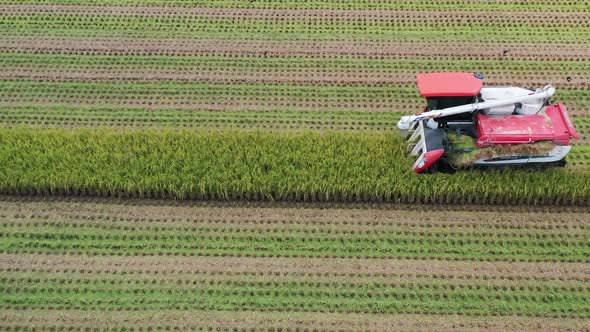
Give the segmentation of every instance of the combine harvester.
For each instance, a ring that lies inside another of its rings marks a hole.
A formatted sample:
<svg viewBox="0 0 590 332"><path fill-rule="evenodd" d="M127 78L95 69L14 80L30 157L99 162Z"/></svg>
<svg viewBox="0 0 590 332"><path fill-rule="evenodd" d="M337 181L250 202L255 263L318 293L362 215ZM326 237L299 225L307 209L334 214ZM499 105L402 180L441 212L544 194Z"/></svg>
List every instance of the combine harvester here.
<svg viewBox="0 0 590 332"><path fill-rule="evenodd" d="M571 149L570 138L578 139L579 137L564 105L559 103L555 104L548 99L555 93L555 88L549 85L542 89L532 90L515 87L482 87L483 75L470 73L429 73L417 75L418 88L422 96L426 98L427 104L423 113L402 117L398 124L399 129L405 132L410 142L408 149L412 155L419 156L412 168L417 172L451 171L473 167L538 166L565 166L565 157Z"/></svg>

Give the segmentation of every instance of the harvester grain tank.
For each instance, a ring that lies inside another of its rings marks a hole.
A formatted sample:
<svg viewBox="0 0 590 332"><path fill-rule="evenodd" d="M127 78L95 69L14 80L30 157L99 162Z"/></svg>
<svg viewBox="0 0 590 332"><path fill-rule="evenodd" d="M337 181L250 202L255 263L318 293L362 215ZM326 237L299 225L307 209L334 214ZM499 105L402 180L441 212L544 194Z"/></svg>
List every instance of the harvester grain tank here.
<svg viewBox="0 0 590 332"><path fill-rule="evenodd" d="M566 156L571 148L569 139L579 137L564 105L550 101L556 90L550 85L535 90L516 87L483 87L483 74L445 72L420 74L416 77L421 96L426 98L427 105L422 113L402 117L397 124L409 141L409 152L417 158L412 168L417 172L432 172L440 170L449 171L471 167L528 166L564 166Z"/></svg>

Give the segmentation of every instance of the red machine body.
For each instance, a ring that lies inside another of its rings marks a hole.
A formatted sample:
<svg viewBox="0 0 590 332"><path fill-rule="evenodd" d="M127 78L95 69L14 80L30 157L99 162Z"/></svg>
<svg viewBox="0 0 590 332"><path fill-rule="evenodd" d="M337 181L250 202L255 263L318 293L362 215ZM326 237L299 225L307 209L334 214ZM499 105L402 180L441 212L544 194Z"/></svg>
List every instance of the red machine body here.
<svg viewBox="0 0 590 332"><path fill-rule="evenodd" d="M479 136L477 143L480 147L502 144L524 144L542 141L551 141L559 145L569 145L571 136L578 140L579 136L567 113L566 107L562 104L547 105L544 116L540 114L530 115L513 115L503 116L481 115L477 115L477 121Z"/></svg>

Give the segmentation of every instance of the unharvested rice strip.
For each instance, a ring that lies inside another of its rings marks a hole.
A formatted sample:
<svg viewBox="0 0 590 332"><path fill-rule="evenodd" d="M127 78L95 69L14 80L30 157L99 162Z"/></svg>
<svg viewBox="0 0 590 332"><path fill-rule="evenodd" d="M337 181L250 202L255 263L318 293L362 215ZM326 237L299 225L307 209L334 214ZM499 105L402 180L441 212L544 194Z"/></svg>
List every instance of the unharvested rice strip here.
<svg viewBox="0 0 590 332"><path fill-rule="evenodd" d="M219 8L197 7L187 8L171 6L130 6L62 5L40 4L38 5L0 5L0 14L30 13L81 14L87 15L92 14L98 16L124 15L135 17L177 17L184 18L192 16L219 17L244 17L267 18L312 18L319 17L324 18L376 20L383 19L395 19L410 22L422 22L426 19L445 19L441 23L451 22L457 23L464 19L476 22L514 22L517 18L519 24L523 24L547 20L547 12L515 11L471 11L411 10L333 9L260 9L238 8ZM551 18L557 20L559 25L586 23L590 16L590 12L578 11L570 12L551 12Z"/></svg>
<svg viewBox="0 0 590 332"><path fill-rule="evenodd" d="M415 73L404 73L385 71L378 73L365 70L340 70L336 71L306 70L250 70L246 69L240 70L223 69L219 68L206 69L202 68L190 70L158 70L132 69L120 70L63 70L50 70L38 68L19 68L7 70L0 69L0 80L25 80L67 82L75 82L79 81L90 82L122 82L139 81L154 82L167 81L190 82L233 83L286 83L336 85L370 85L411 84L415 82ZM590 78L578 77L574 83L562 73L554 73L559 76L545 75L496 75L490 74L491 78L486 80L487 85L543 86L550 82L563 89L572 88L583 88L590 82Z"/></svg>
<svg viewBox="0 0 590 332"><path fill-rule="evenodd" d="M2 109L0 113L5 117L10 117L15 119L31 117L31 119L45 120L54 118L58 119L63 116L70 116L72 120L86 121L115 120L127 120L135 117L139 120L157 120L200 121L237 121L241 120L269 122L279 121L292 122L305 122L311 124L336 124L340 123L351 125L359 124L388 126L395 125L399 119L399 115L369 112L326 109L322 112L305 112L289 109L277 109L270 111L261 111L254 109L246 109L235 112L218 112L214 110L202 109L196 109L187 111L173 110L163 110L155 112L151 110L141 109L78 107L49 107L29 107L7 108ZM586 118L578 117L579 122Z"/></svg>
<svg viewBox="0 0 590 332"><path fill-rule="evenodd" d="M376 41L365 40L361 41L270 41L213 39L203 40L173 39L146 40L111 38L57 38L47 37L42 39L26 37L14 38L1 37L0 42L0 50L33 53L58 53L88 55L110 54L115 55L186 55L207 54L211 55L270 56L291 55L377 57L457 58L466 59L508 59L587 60L590 56L590 50L585 44L575 45L555 43L549 44L536 43L532 44L512 43L507 42L499 43L466 42ZM504 56L503 50L511 50Z"/></svg>
<svg viewBox="0 0 590 332"><path fill-rule="evenodd" d="M255 220L262 224L279 223L292 223L325 225L329 223L334 224L351 225L355 224L366 225L397 223L423 225L462 225L476 228L481 225L521 226L546 225L575 228L587 228L590 224L587 211L571 211L563 213L553 213L545 210L537 211L533 209L521 211L508 210L509 214L501 208L486 210L463 211L449 208L443 213L419 209L409 209L402 207L392 210L345 208L333 207L329 209L304 205L305 208L289 207L234 207L230 205L212 206L153 205L145 204L132 205L110 204L108 200L97 200L93 202L75 201L25 202L17 200L16 202L4 201L0 205L0 216L18 216L24 221L33 216L37 218L52 218L67 217L106 220L114 221L128 218L141 221L148 225L152 222L159 222L167 220L206 220L242 223L248 220Z"/></svg>
<svg viewBox="0 0 590 332"><path fill-rule="evenodd" d="M119 273L135 271L146 271L168 273L180 272L184 273L205 272L260 273L308 273L316 275L356 275L361 276L403 274L416 275L443 275L451 278L466 279L470 276L482 278L487 277L499 279L522 278L540 278L566 280L575 279L584 280L590 273L590 263L554 262L509 262L503 261L493 262L483 261L479 262L461 261L395 259L317 258L259 258L237 257L161 257L139 256L135 257L115 256L102 256L88 257L77 255L48 255L0 253L0 266L7 268L31 268L60 269L75 269L93 272L106 271Z"/></svg>
<svg viewBox="0 0 590 332"><path fill-rule="evenodd" d="M179 328L184 330L192 328L227 329L285 330L292 331L299 329L336 330L410 330L418 331L433 330L445 331L449 330L460 331L487 330L518 331L538 330L542 329L546 331L587 331L588 319L507 316L501 317L485 317L479 318L454 315L426 315L404 314L389 315L349 313L272 313L252 311L192 311L173 310L111 311L89 310L80 311L66 310L3 309L0 318L7 327L34 327L41 330L47 330L52 327L59 328L89 329L118 327L133 328Z"/></svg>

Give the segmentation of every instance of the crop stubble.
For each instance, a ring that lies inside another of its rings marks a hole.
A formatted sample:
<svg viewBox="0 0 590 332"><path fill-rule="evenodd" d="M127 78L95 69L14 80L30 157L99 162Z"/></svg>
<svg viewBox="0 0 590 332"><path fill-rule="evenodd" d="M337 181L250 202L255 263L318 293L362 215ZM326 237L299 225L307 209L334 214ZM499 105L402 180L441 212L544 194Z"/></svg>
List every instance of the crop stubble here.
<svg viewBox="0 0 590 332"><path fill-rule="evenodd" d="M586 330L590 312L587 297L590 292L588 258L573 262L566 260L535 260L535 250L524 247L532 259L490 259L476 260L391 257L385 258L328 257L316 258L299 255L288 257L227 255L193 256L160 254L128 255L123 247L113 248L99 255L58 251L37 245L46 241L41 237L30 237L21 249L15 249L14 232L33 234L43 231L59 231L66 239L97 225L98 235L107 243L112 225L145 230L151 235L166 237L167 227L192 224L184 233L197 235L192 241L201 242L198 228L216 225L231 238L231 228L259 224L258 232L276 228L291 233L293 224L311 230L322 239L329 250L332 225L354 225L355 232L365 232L403 225L420 230L417 239L428 246L433 239L430 235L444 227L459 233L466 227L484 235L490 228L509 229L525 228L549 245L547 230L564 241L584 241L587 248L590 222L585 207L555 213L546 208L496 207L479 214L477 206L454 210L451 206L434 208L358 204L352 207L326 205L184 203L169 205L166 201L98 199L25 199L2 197L0 224L4 245L0 255L0 274L4 330L19 327L56 328L156 327L269 328L314 328L329 330L345 327L356 329L488 329L519 330L540 328ZM288 238L271 230L271 237L257 249L290 246ZM450 252L462 249L459 243L449 244L442 250ZM375 306L368 303L394 304L403 301L403 306ZM61 222L74 222L77 227L62 227ZM235 295L248 300L232 300ZM200 300L207 293L208 301Z"/></svg>

